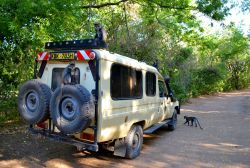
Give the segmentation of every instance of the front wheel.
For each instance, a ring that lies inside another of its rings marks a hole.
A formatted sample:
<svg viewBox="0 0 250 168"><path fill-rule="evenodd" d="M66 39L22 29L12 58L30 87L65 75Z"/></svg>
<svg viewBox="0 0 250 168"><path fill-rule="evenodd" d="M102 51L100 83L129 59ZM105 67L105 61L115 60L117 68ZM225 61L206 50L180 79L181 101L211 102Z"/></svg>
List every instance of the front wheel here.
<svg viewBox="0 0 250 168"><path fill-rule="evenodd" d="M171 120L168 125L168 129L171 131L174 131L176 129L177 123L177 113L176 109L175 109L172 116Z"/></svg>
<svg viewBox="0 0 250 168"><path fill-rule="evenodd" d="M135 158L140 155L140 152L142 148L143 140L143 131L141 126L139 125L133 125L126 138L126 156L124 157L131 159Z"/></svg>

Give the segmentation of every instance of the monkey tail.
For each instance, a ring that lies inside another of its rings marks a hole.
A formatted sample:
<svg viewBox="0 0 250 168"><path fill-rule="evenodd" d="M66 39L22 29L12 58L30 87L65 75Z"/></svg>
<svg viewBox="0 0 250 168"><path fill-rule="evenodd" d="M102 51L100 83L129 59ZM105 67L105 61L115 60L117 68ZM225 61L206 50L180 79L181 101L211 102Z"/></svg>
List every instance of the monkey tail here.
<svg viewBox="0 0 250 168"><path fill-rule="evenodd" d="M201 130L202 129L203 129L200 124L197 118L197 122Z"/></svg>

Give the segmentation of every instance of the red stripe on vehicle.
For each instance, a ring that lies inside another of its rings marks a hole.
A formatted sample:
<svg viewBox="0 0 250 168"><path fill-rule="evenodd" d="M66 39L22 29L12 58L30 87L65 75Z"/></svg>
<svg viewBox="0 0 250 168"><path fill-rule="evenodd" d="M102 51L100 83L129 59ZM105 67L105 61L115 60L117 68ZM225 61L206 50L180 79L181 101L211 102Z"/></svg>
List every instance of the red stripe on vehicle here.
<svg viewBox="0 0 250 168"><path fill-rule="evenodd" d="M49 58L49 54L47 52L43 59L44 60L48 60Z"/></svg>
<svg viewBox="0 0 250 168"><path fill-rule="evenodd" d="M85 60L83 56L80 51L77 51L77 56L78 60Z"/></svg>
<svg viewBox="0 0 250 168"><path fill-rule="evenodd" d="M86 53L88 57L92 60L95 58L95 53L91 50L85 50Z"/></svg>
<svg viewBox="0 0 250 168"><path fill-rule="evenodd" d="M87 55L89 56L91 52L91 50L84 50Z"/></svg>
<svg viewBox="0 0 250 168"><path fill-rule="evenodd" d="M49 58L49 53L47 52L41 52L37 54L36 59L39 60L48 60Z"/></svg>
<svg viewBox="0 0 250 168"><path fill-rule="evenodd" d="M36 55L36 59L39 60L40 60L40 58L42 54L42 52L40 52Z"/></svg>

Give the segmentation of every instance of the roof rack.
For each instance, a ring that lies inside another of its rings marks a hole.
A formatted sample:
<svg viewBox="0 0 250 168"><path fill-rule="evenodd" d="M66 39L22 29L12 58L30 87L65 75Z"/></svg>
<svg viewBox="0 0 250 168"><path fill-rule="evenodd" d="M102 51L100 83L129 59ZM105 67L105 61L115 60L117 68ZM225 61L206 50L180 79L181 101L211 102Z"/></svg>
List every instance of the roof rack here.
<svg viewBox="0 0 250 168"><path fill-rule="evenodd" d="M54 50L72 50L91 49L105 49L107 48L106 39L106 32L101 25L102 24L96 23L95 24L95 32L96 30L95 38L91 39L74 40L70 41L54 42L46 42L45 45L45 49Z"/></svg>
<svg viewBox="0 0 250 168"><path fill-rule="evenodd" d="M58 42L46 42L45 45L45 49L54 50L71 50L88 49L105 49L107 48L107 44L103 41L101 41L97 39L83 39L81 40L64 41Z"/></svg>

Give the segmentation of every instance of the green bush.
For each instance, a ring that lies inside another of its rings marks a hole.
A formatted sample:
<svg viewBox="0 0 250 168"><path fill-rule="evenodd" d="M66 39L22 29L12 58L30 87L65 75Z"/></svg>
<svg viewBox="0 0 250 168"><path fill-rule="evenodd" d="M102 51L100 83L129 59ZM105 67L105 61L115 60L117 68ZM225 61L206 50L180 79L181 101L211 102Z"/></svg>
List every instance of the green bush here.
<svg viewBox="0 0 250 168"><path fill-rule="evenodd" d="M192 95L197 96L195 95L210 94L216 92L223 91L223 80L222 76L217 68L209 67L201 69L199 69L194 71L192 81L192 87L191 89Z"/></svg>
<svg viewBox="0 0 250 168"><path fill-rule="evenodd" d="M0 97L0 125L1 125L7 122L15 122L20 120L19 114L17 108L17 98L15 92L14 94L10 93L7 99L3 97Z"/></svg>

